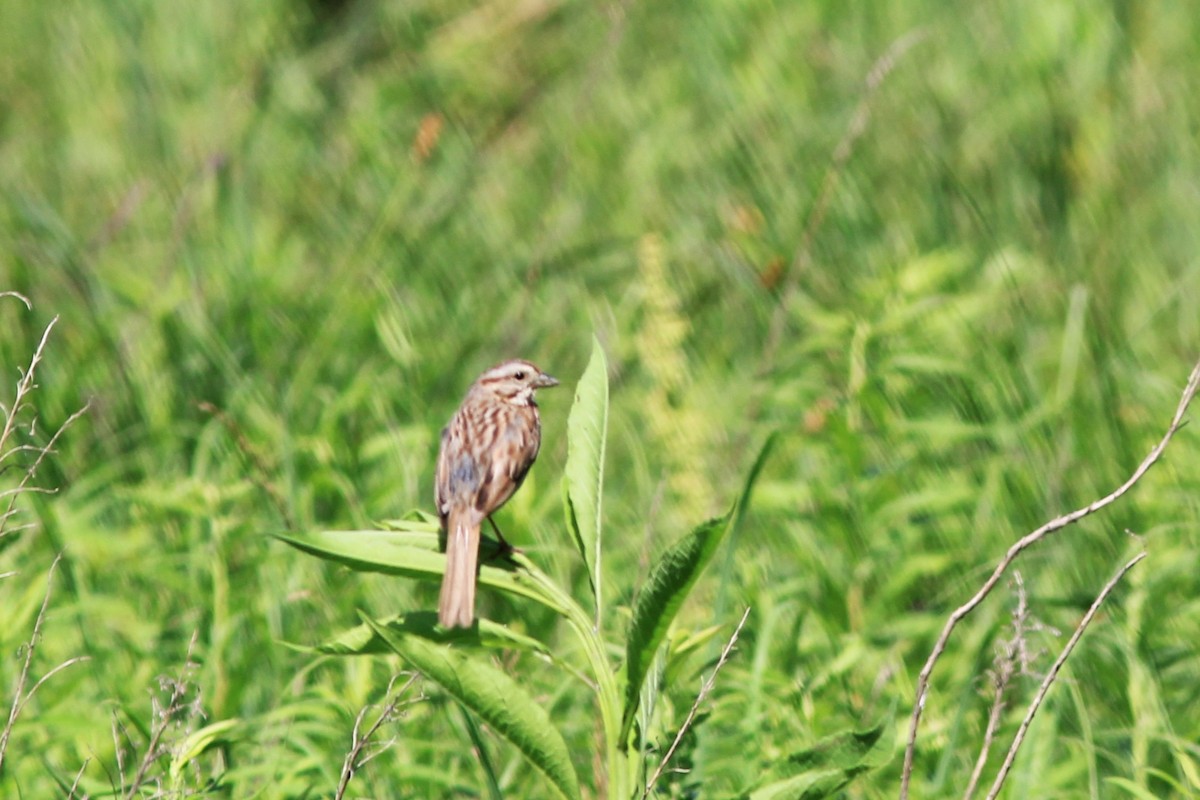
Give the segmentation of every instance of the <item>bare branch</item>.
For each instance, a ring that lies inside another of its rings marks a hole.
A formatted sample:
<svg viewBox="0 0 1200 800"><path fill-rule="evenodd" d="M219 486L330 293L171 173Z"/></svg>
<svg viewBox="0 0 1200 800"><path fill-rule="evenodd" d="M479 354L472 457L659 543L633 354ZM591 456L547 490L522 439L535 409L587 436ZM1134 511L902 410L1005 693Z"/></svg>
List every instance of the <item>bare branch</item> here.
<svg viewBox="0 0 1200 800"><path fill-rule="evenodd" d="M420 700L421 698L404 701L404 695L417 679L417 674L408 674L405 683L397 690L393 690L395 682L403 673L399 673L391 678L385 696L388 700L377 719L364 734L360 735L360 728L371 706L364 706L357 715L352 734L352 746L344 761L335 800L343 800L349 784L357 770L385 749L390 743L386 743L375 752L363 755L366 748L379 729L387 722L394 720L402 707Z"/></svg>
<svg viewBox="0 0 1200 800"><path fill-rule="evenodd" d="M32 529L36 527L36 522L31 522L26 523L13 527L9 527L4 524L7 519L16 513L16 510L0 514L0 527L3 531L3 535L12 535L24 530Z"/></svg>
<svg viewBox="0 0 1200 800"><path fill-rule="evenodd" d="M166 749L162 747L162 740L171 723L186 709L192 705L183 703L190 686L189 678L197 665L192 659L199 633L193 631L178 678L160 677L160 687L171 691L165 707L158 706L157 698L152 700L152 707L155 712L151 730L151 736L142 759L131 783L125 790L126 800L132 800L145 781L148 772L153 763L166 753Z"/></svg>
<svg viewBox="0 0 1200 800"><path fill-rule="evenodd" d="M91 757L85 759L78 770L67 797L67 800L74 800L76 791L81 780L91 760Z"/></svg>
<svg viewBox="0 0 1200 800"><path fill-rule="evenodd" d="M15 291L4 291L0 293L0 298L12 297L18 299L25 305L28 310L32 310L32 302L24 295Z"/></svg>
<svg viewBox="0 0 1200 800"><path fill-rule="evenodd" d="M932 651L918 677L916 699L911 717L901 778L900 799L907 800L914 762L916 739L922 713L926 702L931 674L937 662L946 649L949 639L959 622L975 610L990 593L1014 561L1023 551L1046 537L1115 502L1133 487L1157 461L1183 423L1183 418L1200 385L1200 361L1192 370L1172 420L1165 434L1127 480L1111 493L1077 510L1053 519L1013 544L995 568L992 574L971 599L951 613Z"/></svg>
<svg viewBox="0 0 1200 800"><path fill-rule="evenodd" d="M1012 638L998 643L993 669L988 671L992 686L992 702L984 734L983 742L967 787L963 795L964 800L969 800L974 794L984 769L1007 703L1006 696L1013 679L1020 675L1028 675L1035 655L1029 648L1028 633L1047 629L1057 635L1057 631L1048 628L1032 618L1022 577L1019 570L1014 572L1012 581L1017 597L1017 604L1012 614Z"/></svg>
<svg viewBox="0 0 1200 800"><path fill-rule="evenodd" d="M688 714L667 751L649 780L642 794L642 800L646 800L687 732L693 723L701 705L714 688L717 675L727 661L740 634L748 618L751 608L747 607L743 615L722 651L713 671L704 682Z"/></svg>
<svg viewBox="0 0 1200 800"><path fill-rule="evenodd" d="M25 493L44 494L57 494L58 488L30 486L18 486L18 487L2 491L0 491L0 499ZM15 513L15 509L9 508L0 518L1 519L6 519ZM24 480L28 480L28 476Z"/></svg>
<svg viewBox="0 0 1200 800"><path fill-rule="evenodd" d="M9 502L2 518L4 522L11 516L18 496L23 493L36 490L48 493L52 493L57 490L45 489L40 489L28 486L29 481L33 478L41 464L49 453L53 451L54 446L64 432L90 409L90 401L81 408L68 417L59 427L44 446L37 448L38 456L26 470L22 479L15 488L3 492L1 496L9 496ZM6 530L0 522L0 538L11 532ZM14 414L8 418L11 422L20 404L19 400L14 406Z"/></svg>
<svg viewBox="0 0 1200 800"><path fill-rule="evenodd" d="M34 695L40 687L55 675L61 671L77 663L87 662L91 660L91 656L77 656L66 660L52 669L40 678L33 686L21 701L18 715L26 704Z"/></svg>
<svg viewBox="0 0 1200 800"><path fill-rule="evenodd" d="M985 730L983 742L966 789L963 795L964 800L969 800L974 794L986 763L1000 723L1003 711L1006 705L1005 698L1009 682L1013 676L1011 672L998 670L993 673L994 696Z"/></svg>
<svg viewBox="0 0 1200 800"><path fill-rule="evenodd" d="M54 490L30 486L38 468L53 448L61 434L87 410L87 406L70 416L59 428L45 445L11 444L22 411L30 394L37 388L36 379L37 369L43 358L49 338L60 317L55 316L45 328L28 365L21 373L11 406L0 406L3 416L3 425L0 429L0 463L18 453L30 451L37 454L32 464L24 469L24 474L16 486L0 492L0 500L7 498L6 508L0 515L0 539L23 528L9 529L8 522L15 512L15 505L19 496L27 492L50 492ZM14 297L22 301L30 310L32 306L27 297L15 292L0 292L0 298ZM27 436L36 436L36 417L30 424Z"/></svg>
<svg viewBox="0 0 1200 800"><path fill-rule="evenodd" d="M11 410L6 415L4 427L0 432L0 450L4 449L10 437L24 399L34 388L34 378L36 369L42 358L49 336L59 317L55 316L46 327L32 357L28 368L23 371L21 379L18 383L15 398Z"/></svg>
<svg viewBox="0 0 1200 800"><path fill-rule="evenodd" d="M24 661L16 683L12 704L6 725L0 733L0 768L2 768L7 746L13 729L25 702L41 684L40 680L29 693L25 693L24 688L29 675L34 655L40 639L41 629L50 600L54 573L61 558L61 554L56 557L47 574L47 586L41 607L35 618L32 634L25 646Z"/></svg>
<svg viewBox="0 0 1200 800"><path fill-rule="evenodd" d="M1109 580L1080 622L1069 640L1043 681L1018 730L987 798L989 800L996 798L1013 764L1018 751L1025 738L1031 723L1058 674L1102 604L1118 583L1130 569L1146 557L1147 553L1143 551L1128 562Z"/></svg>
<svg viewBox="0 0 1200 800"><path fill-rule="evenodd" d="M21 452L36 452L42 449L36 445L25 444L15 446L0 455L0 463L2 463L9 458L9 457Z"/></svg>
<svg viewBox="0 0 1200 800"><path fill-rule="evenodd" d="M111 731L113 739L115 760L117 769L117 775L121 783L120 795L125 796L125 768L124 757L126 750L126 745L129 741L129 737L125 732L124 727L114 710L111 715ZM111 792L115 796L118 792Z"/></svg>

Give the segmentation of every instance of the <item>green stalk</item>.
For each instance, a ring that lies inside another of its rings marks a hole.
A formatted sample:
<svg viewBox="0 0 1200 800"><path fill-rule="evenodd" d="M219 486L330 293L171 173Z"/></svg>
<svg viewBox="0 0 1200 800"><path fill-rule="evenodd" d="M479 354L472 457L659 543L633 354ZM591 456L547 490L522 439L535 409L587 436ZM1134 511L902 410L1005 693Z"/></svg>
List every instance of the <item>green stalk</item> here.
<svg viewBox="0 0 1200 800"><path fill-rule="evenodd" d="M586 612L551 580L526 559L518 556L518 560L539 590L556 605L576 633L583 647L584 653L594 674L606 744L606 760L608 772L608 797L614 800L628 800L632 795L629 765L630 756L620 749L621 703L615 673L609 664L599 632Z"/></svg>

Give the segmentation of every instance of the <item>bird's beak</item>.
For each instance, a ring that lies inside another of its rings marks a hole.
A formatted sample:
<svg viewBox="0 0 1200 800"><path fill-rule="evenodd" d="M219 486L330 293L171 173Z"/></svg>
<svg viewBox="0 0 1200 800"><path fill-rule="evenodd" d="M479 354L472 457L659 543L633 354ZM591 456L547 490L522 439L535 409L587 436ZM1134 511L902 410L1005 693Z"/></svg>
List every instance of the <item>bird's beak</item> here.
<svg viewBox="0 0 1200 800"><path fill-rule="evenodd" d="M533 383L534 388L549 388L559 385L559 381L554 377L544 373L542 373Z"/></svg>

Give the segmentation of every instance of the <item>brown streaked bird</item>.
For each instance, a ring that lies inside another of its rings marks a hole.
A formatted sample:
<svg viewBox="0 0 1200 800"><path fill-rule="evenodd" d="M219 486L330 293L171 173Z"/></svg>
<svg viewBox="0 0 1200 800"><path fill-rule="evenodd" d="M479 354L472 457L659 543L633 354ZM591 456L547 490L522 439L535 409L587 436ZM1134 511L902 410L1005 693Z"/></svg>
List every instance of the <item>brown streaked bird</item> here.
<svg viewBox="0 0 1200 800"><path fill-rule="evenodd" d="M541 439L539 411L534 398L534 390L558 385L558 381L526 360L510 360L486 370L471 386L457 411L442 433L436 473L435 502L446 540L446 567L439 600L439 623L445 627L470 627L473 623L481 523L504 504L520 486L538 454Z"/></svg>

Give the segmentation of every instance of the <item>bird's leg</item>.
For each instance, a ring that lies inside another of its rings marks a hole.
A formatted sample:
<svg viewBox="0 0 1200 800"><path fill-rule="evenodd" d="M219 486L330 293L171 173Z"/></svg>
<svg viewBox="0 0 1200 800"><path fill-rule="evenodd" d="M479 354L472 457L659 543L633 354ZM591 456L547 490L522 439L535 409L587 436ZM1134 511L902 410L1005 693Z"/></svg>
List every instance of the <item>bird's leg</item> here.
<svg viewBox="0 0 1200 800"><path fill-rule="evenodd" d="M486 518L496 536L500 546L498 553L499 557L509 557L516 549L504 537L491 515Z"/></svg>

